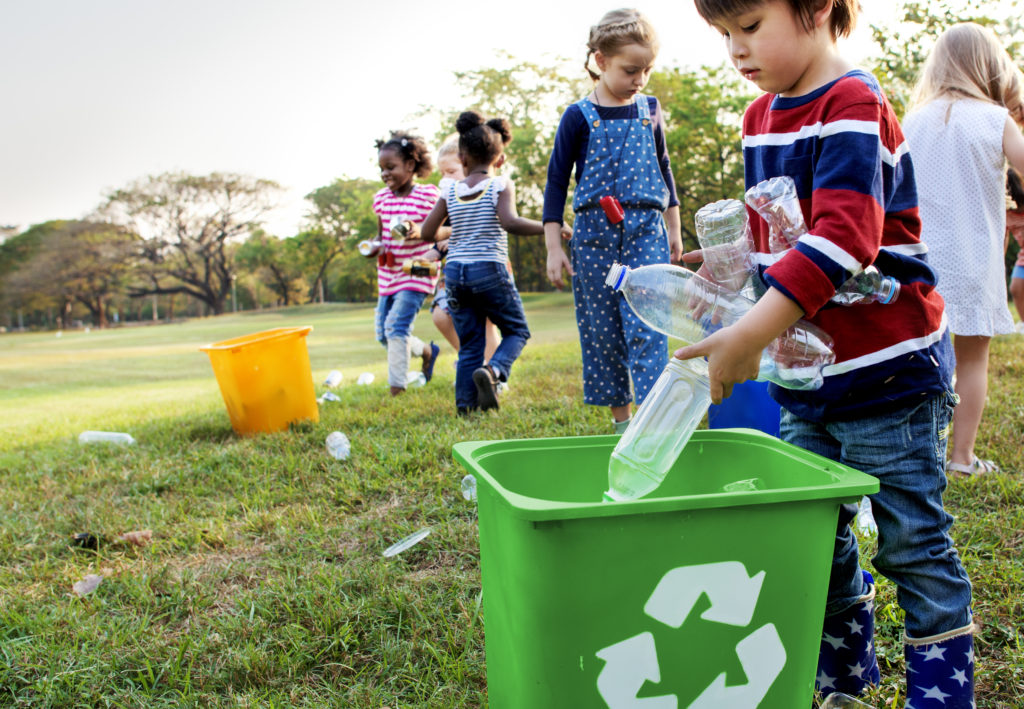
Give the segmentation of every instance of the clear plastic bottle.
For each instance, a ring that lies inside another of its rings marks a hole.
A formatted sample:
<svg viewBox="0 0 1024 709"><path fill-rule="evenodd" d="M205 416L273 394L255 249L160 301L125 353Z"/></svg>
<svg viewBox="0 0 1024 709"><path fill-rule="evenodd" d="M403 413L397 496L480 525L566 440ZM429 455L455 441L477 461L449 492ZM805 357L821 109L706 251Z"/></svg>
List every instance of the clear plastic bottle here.
<svg viewBox="0 0 1024 709"><path fill-rule="evenodd" d="M613 263L606 280L609 285L623 293L628 303L642 320L656 330L694 344L721 327L732 325L754 306L754 301L741 294L732 292L684 268L667 264L657 264L633 269ZM788 389L809 390L820 388L823 383L822 368L835 362L832 338L819 328L801 319L772 342L762 353L758 380L771 381Z"/></svg>
<svg viewBox="0 0 1024 709"><path fill-rule="evenodd" d="M856 517L856 523L858 528L865 534L869 536L873 536L877 534L878 530L877 524L873 515L872 505L869 497L863 496L858 506L858 511Z"/></svg>
<svg viewBox="0 0 1024 709"><path fill-rule="evenodd" d="M327 376L324 382L324 386L330 388L338 386L341 382L343 378L343 373L339 370L332 370Z"/></svg>
<svg viewBox="0 0 1024 709"><path fill-rule="evenodd" d="M333 431L326 437L326 447L331 456L339 460L344 460L348 458L351 452L350 442L346 435L339 431Z"/></svg>
<svg viewBox="0 0 1024 709"><path fill-rule="evenodd" d="M742 292L747 286L751 275L754 270L746 207L743 202L733 199L726 199L707 204L695 213L695 223L697 238L701 247L704 265L714 281L735 292Z"/></svg>
<svg viewBox="0 0 1024 709"><path fill-rule="evenodd" d="M109 443L125 445L133 445L137 442L131 435L127 433L104 431L94 431L90 430L81 432L78 438L79 444L104 443Z"/></svg>
<svg viewBox="0 0 1024 709"><path fill-rule="evenodd" d="M606 501L618 501L634 499L647 495L659 486L707 411L711 403L706 362L700 359L682 360L671 358L642 404L636 412L612 453L609 463L609 489L603 494Z"/></svg>
<svg viewBox="0 0 1024 709"><path fill-rule="evenodd" d="M763 181L746 191L746 203L760 215L769 226L769 249L772 254L779 255L796 246L798 240L807 230L793 179L788 176L780 176ZM849 279L838 288L832 302L842 305L866 304L874 302L891 303L899 296L900 283L894 278L885 276L873 266L869 266L860 273Z"/></svg>

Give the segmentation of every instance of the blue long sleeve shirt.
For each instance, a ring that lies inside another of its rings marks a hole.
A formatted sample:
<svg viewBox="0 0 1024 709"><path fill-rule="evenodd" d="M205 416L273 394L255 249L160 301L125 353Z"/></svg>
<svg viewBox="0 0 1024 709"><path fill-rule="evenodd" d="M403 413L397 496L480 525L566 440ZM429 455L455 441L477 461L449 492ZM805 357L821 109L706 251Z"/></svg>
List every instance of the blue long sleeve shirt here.
<svg viewBox="0 0 1024 709"><path fill-rule="evenodd" d="M590 127L579 107L574 103L567 108L561 117L548 167L542 221L562 223L570 177L573 174L577 183L582 175L590 133ZM669 192L669 207L679 204L665 140L665 123L658 99L650 95L648 99L653 126L658 163ZM636 104L632 102L628 105L612 107L595 106L597 112L602 120L637 118Z"/></svg>

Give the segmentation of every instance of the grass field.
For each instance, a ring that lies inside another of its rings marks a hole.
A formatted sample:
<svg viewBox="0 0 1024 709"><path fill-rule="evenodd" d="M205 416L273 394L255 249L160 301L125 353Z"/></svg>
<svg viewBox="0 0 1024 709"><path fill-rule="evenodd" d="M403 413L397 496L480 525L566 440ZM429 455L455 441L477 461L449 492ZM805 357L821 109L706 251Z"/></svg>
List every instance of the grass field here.
<svg viewBox="0 0 1024 709"><path fill-rule="evenodd" d="M372 338L372 312L368 306L316 306L104 331L3 335L0 344L0 706L53 707L408 707L467 707L487 704L475 508L458 491L463 471L450 456L455 441L609 433L608 413L582 405L576 334L569 295L544 294L524 298L534 337L524 351L501 411L459 420L454 416L452 352L445 348L433 382L396 400L386 395L383 349ZM957 520L953 533L976 588L979 707L1024 707L1024 452L1024 338L1007 337L993 343L990 400L979 443L980 451L1004 465L1004 474L952 482L946 499ZM340 402L323 404L320 423L300 423L285 433L245 438L234 436L202 345L275 326L314 325L308 343L315 382L337 367L344 372ZM901 619L892 585L880 581L878 648L884 683L869 699L877 706L902 705ZM80 446L74 439L84 429L125 430L139 441L134 447ZM352 458L339 462L327 456L322 442L330 430L345 431L352 441ZM423 542L393 559L381 558L384 547L428 525L433 531ZM78 599L71 586L89 573L104 577L97 591ZM138 547L118 540L119 533L151 528L152 544ZM77 549L69 539L82 531L99 536L98 551ZM416 334L441 341L423 313ZM375 372L375 385L355 386L362 371Z"/></svg>

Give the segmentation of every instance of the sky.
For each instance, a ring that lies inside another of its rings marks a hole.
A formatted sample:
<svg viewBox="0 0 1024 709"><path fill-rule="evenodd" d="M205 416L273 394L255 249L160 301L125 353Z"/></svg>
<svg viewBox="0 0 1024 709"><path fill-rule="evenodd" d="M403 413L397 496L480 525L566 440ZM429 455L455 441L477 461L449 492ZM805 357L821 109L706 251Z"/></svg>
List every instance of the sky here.
<svg viewBox="0 0 1024 709"><path fill-rule="evenodd" d="M401 127L432 136L439 126L413 116L423 107L462 108L462 98L454 82L455 71L500 66L499 49L518 59L552 63L560 56L582 66L589 27L616 5L544 0L473 4L424 1L268 0L2 0L0 14L0 224L24 228L47 220L82 218L102 202L106 194L147 176L179 171L202 176L218 170L273 180L285 187L280 208L270 217L267 230L282 237L295 234L308 207L304 195L341 177L378 178L374 141ZM691 1L653 0L638 6L654 23L662 43L657 65L692 67L725 61L722 40L697 15ZM889 0L861 0L864 10L857 30L843 50L858 62L871 52L869 24L890 21Z"/></svg>

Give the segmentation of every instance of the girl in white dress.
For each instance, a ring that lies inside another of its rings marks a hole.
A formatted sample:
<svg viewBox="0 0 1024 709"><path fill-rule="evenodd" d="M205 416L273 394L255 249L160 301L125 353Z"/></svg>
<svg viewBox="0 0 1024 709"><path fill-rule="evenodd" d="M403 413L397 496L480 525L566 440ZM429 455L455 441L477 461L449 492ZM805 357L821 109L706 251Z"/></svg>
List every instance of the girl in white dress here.
<svg viewBox="0 0 1024 709"><path fill-rule="evenodd" d="M1005 226L1004 169L1006 160L1017 170L1024 170L1024 139L1018 126L1022 123L1022 75L992 31L972 22L952 26L940 36L923 69L903 126L913 163L918 190L923 242L928 248L928 258L938 277L937 289L944 298L956 356L956 392L961 399L953 414L953 445L946 472L974 474L998 470L998 465L975 455L974 446L986 398L989 342L993 335L1013 332L1015 325L1008 309L1003 258Z"/></svg>

